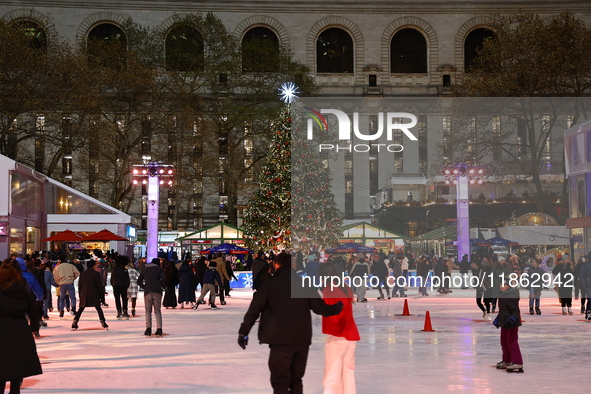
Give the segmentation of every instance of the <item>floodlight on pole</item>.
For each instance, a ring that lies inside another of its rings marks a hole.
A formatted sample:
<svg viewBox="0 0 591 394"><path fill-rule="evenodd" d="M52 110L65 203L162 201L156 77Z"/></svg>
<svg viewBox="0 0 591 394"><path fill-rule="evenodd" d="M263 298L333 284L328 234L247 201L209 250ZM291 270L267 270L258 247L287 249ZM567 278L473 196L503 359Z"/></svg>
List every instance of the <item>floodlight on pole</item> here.
<svg viewBox="0 0 591 394"><path fill-rule="evenodd" d="M478 166L474 166L467 163L457 163L456 165L443 167L441 172L446 176L445 183L449 185L452 183L456 185L456 205L457 217L456 221L457 229L457 243L458 261L461 261L463 255L470 255L470 235L469 212L469 185L479 184L480 186L484 181L482 178L484 171L482 167Z"/></svg>
<svg viewBox="0 0 591 394"><path fill-rule="evenodd" d="M142 185L148 185L147 196L147 236L146 245L148 262L157 257L158 241L159 198L159 191L160 185L165 183L162 177L169 178L168 185L172 186L173 166L156 162L150 162L145 165L134 165L132 172L134 176L132 183L136 186L141 179Z"/></svg>

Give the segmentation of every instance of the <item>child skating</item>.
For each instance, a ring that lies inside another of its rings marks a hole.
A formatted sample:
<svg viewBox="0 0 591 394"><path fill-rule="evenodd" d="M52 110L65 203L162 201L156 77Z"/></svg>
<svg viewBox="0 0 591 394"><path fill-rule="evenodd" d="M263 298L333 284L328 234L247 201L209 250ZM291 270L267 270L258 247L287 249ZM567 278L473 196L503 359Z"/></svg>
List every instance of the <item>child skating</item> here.
<svg viewBox="0 0 591 394"><path fill-rule="evenodd" d="M500 286L501 292L499 298L499 312L493 323L497 328L501 328L502 361L497 364L497 369L506 369L507 372L523 372L523 363L518 340L518 329L521 324L521 317L519 307L519 291L517 288L508 286L506 282L505 284Z"/></svg>

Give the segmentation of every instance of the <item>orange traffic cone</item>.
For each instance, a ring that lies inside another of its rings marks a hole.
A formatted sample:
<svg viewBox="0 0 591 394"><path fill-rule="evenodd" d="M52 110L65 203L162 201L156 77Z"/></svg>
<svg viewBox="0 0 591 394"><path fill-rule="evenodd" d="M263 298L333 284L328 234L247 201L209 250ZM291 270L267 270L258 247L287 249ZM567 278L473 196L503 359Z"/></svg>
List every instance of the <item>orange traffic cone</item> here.
<svg viewBox="0 0 591 394"><path fill-rule="evenodd" d="M429 332L435 332L435 330L433 330L430 317L430 313L428 310L426 313L425 320L424 329L420 331Z"/></svg>
<svg viewBox="0 0 591 394"><path fill-rule="evenodd" d="M409 313L409 308L407 299L405 299L404 302L403 312L401 316L411 316L410 311Z"/></svg>

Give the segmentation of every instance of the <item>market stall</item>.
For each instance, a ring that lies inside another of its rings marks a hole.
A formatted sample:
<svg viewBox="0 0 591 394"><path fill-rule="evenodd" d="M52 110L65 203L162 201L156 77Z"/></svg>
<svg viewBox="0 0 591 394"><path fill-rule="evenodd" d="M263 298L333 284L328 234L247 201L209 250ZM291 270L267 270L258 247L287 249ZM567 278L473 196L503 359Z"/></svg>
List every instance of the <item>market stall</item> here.
<svg viewBox="0 0 591 394"><path fill-rule="evenodd" d="M405 240L409 238L404 236L366 222L357 222L343 227L343 235L339 239L339 243L354 243L383 250L387 255L389 251L395 251L400 250L404 252Z"/></svg>
<svg viewBox="0 0 591 394"><path fill-rule="evenodd" d="M239 228L226 223L219 223L217 224L188 234L182 237L179 237L177 241L181 242L181 247L183 256L189 253L193 256L199 255L201 250L225 243L240 245L244 244L243 230Z"/></svg>

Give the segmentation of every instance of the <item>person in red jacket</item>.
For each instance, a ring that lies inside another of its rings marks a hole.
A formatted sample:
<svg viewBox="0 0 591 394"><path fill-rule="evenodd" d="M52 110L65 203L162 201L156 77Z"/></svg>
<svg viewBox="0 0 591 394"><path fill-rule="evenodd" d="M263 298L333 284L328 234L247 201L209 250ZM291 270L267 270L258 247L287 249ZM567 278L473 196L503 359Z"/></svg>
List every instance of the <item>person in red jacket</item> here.
<svg viewBox="0 0 591 394"><path fill-rule="evenodd" d="M356 389L354 372L355 366L355 354L356 342L361 339L353 316L352 305L353 294L351 288L342 282L340 287L333 287L329 281L323 290L324 301L329 305L341 302L343 303L343 310L340 314L322 318L322 332L327 335L325 355L325 370L323 383L324 387L324 394L356 394ZM342 278L339 268L331 261L320 265L319 273L321 277L328 276Z"/></svg>

